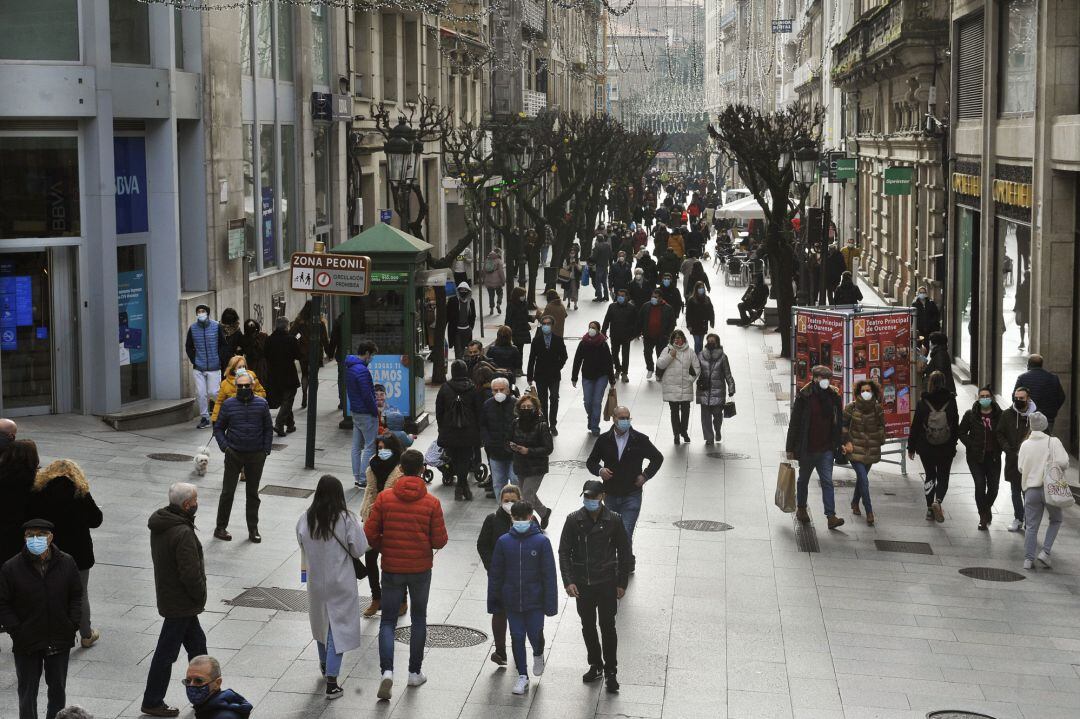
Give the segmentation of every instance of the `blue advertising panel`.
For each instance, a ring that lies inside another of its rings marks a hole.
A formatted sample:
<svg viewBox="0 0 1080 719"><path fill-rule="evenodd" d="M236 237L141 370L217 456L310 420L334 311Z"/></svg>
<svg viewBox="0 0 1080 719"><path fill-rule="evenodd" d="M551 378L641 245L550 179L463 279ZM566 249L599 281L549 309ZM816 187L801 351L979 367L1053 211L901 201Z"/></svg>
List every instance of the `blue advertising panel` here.
<svg viewBox="0 0 1080 719"><path fill-rule="evenodd" d="M274 260L274 235L273 210L274 206L273 187L262 187L262 211L261 234L262 240L263 262L268 265L273 264Z"/></svg>
<svg viewBox="0 0 1080 719"><path fill-rule="evenodd" d="M118 273L119 341L121 365L146 363L148 359L146 342L148 338L147 317L147 302L145 269Z"/></svg>
<svg viewBox="0 0 1080 719"><path fill-rule="evenodd" d="M0 350L9 351L18 349L17 334L17 327L28 327L33 325L33 312L32 279L27 275L14 275L15 267L13 261L0 262Z"/></svg>
<svg viewBox="0 0 1080 719"><path fill-rule="evenodd" d="M147 181L145 139L141 137L114 137L115 196L116 228L117 234L125 234L145 232L149 231L148 218Z"/></svg>
<svg viewBox="0 0 1080 719"><path fill-rule="evenodd" d="M409 373L402 363L402 356L398 354L374 355L368 366L373 383L384 385L386 392L386 404L398 410L406 417L410 416L410 380Z"/></svg>

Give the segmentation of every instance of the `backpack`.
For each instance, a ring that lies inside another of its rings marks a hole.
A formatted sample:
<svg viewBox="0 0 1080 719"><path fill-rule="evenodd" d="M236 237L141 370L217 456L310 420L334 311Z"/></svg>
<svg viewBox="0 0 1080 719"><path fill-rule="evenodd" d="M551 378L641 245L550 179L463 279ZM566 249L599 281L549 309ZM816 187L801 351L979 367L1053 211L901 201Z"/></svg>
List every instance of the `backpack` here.
<svg viewBox="0 0 1080 719"><path fill-rule="evenodd" d="M464 430L470 428L470 423L467 410L461 394L456 394L452 404L447 413L447 427L454 430Z"/></svg>
<svg viewBox="0 0 1080 719"><path fill-rule="evenodd" d="M935 408L928 400L927 405L930 411L926 421L925 434L927 442L931 445L940 446L948 443L950 439L951 435L945 410L946 404L939 408Z"/></svg>
<svg viewBox="0 0 1080 719"><path fill-rule="evenodd" d="M486 258L484 265L484 269L485 273L493 273L496 269L496 263L494 258Z"/></svg>

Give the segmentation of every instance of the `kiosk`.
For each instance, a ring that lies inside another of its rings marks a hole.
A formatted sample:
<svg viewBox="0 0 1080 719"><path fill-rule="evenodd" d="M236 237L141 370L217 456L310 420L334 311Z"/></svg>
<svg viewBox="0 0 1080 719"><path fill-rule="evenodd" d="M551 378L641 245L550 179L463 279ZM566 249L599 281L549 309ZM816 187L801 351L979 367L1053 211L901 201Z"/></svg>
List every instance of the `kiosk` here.
<svg viewBox="0 0 1080 719"><path fill-rule="evenodd" d="M380 223L332 249L334 253L365 255L371 258L370 291L366 296L345 298L342 307L340 335L345 346L344 355L353 353L359 341L366 339L376 342L378 352L369 365L373 381L386 387L386 403L405 415L408 432L417 433L430 424L425 408L424 353L427 349L424 328L423 287L417 284L417 272L425 265L431 245L388 224Z"/></svg>

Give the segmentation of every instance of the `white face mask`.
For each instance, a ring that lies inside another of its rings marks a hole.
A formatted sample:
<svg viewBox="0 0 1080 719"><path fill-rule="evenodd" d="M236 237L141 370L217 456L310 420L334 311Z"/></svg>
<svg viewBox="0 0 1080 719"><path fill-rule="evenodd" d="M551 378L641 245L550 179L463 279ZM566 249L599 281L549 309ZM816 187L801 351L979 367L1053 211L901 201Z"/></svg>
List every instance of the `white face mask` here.
<svg viewBox="0 0 1080 719"><path fill-rule="evenodd" d="M862 391L859 396L865 401L870 401L873 396L872 392L868 391Z"/></svg>
<svg viewBox="0 0 1080 719"><path fill-rule="evenodd" d="M209 316L205 313L197 313L196 317L198 321L202 322L206 322Z"/></svg>
<svg viewBox="0 0 1080 719"><path fill-rule="evenodd" d="M819 387L824 390L828 389L831 383L829 379L825 378L822 378L818 380Z"/></svg>
<svg viewBox="0 0 1080 719"><path fill-rule="evenodd" d="M503 510L509 515L512 507L514 503L513 501L506 501L501 504Z"/></svg>
<svg viewBox="0 0 1080 719"><path fill-rule="evenodd" d="M496 401L502 403L507 399L507 394L503 392L495 392L493 396Z"/></svg>
<svg viewBox="0 0 1080 719"><path fill-rule="evenodd" d="M588 334L590 337L594 337L598 334L598 330L594 328L589 328L588 330Z"/></svg>

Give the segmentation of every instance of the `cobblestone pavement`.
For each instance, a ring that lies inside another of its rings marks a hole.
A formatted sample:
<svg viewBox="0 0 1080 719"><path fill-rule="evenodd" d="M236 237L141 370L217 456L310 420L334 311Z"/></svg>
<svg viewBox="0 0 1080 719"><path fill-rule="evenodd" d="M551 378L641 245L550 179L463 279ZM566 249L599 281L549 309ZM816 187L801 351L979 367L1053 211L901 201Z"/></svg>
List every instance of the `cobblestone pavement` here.
<svg viewBox="0 0 1080 719"><path fill-rule="evenodd" d="M20 436L37 439L45 461L62 456L76 459L86 471L106 521L94 535L98 561L90 579L94 624L104 632L97 647L72 650L67 696L100 717L136 716L158 628L146 520L175 480L193 480L200 488L199 534L206 551L210 601L202 618L211 652L222 661L225 683L255 703L254 717L568 718L613 716L688 719L775 717L916 719L938 709L967 709L1002 719L1080 717L1080 566L1076 508L1068 510L1052 570L1026 573L1023 581L1003 583L968 578L957 571L968 566L1021 570L1022 538L1004 531L1011 513L1006 486L990 532L978 532L971 483L959 456L942 524L925 522L919 470L883 465L871 472L877 527L850 516L852 472L838 468L837 507L848 523L838 532L825 530L818 489L811 490L812 532L798 536L792 518L773 507L775 475L787 419L788 363L778 358L779 336L720 323L719 330L732 361L739 415L725 424L723 445L706 452L694 408L690 446L674 447L658 383L645 381L640 343L635 343L630 385L619 384L620 399L632 408L635 427L650 434L667 457L662 473L649 484L635 538L638 568L618 613L621 693L612 696L579 680L587 664L574 604L564 598L560 616L548 619L548 669L525 698L510 695L513 674L488 662L489 645L428 650L424 669L430 681L419 689L405 689L406 645L401 645L393 701L377 703L377 619L365 620L366 645L344 658L344 699L326 703L306 613L226 604L249 586L302 589L293 527L307 500L263 495L260 546L238 537L229 545L211 538L223 463L214 450L208 475L194 478L190 462L151 461L150 452L193 453L208 437L190 424L140 432L116 433L94 418L68 415L21 421ZM436 557L428 620L491 632L485 608L486 577L473 543L493 500L460 503L437 481L431 487L445 509L451 543ZM316 471L303 469L304 418L270 457L262 483L310 489L325 471L344 479L353 508L360 504L349 478L349 434L336 428L334 369L322 373ZM567 369L553 467L540 492L555 511L548 534L557 538L565 515L577 507L589 445L580 390L571 389ZM0 639L0 717L16 717L15 676L7 637ZM591 302L592 288L582 288L580 310L571 313L566 334L577 337L607 305ZM742 290L713 277L718 316L731 316ZM931 554L883 551L876 539L928 543ZM705 532L677 528L679 520L710 520L729 523L731 531ZM167 699L192 717L179 681L186 663L179 661ZM243 498L234 509L234 529L241 529ZM423 449L434 437L432 427L416 445Z"/></svg>

